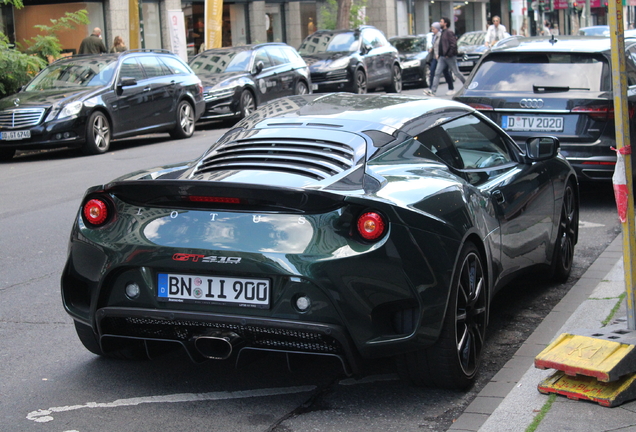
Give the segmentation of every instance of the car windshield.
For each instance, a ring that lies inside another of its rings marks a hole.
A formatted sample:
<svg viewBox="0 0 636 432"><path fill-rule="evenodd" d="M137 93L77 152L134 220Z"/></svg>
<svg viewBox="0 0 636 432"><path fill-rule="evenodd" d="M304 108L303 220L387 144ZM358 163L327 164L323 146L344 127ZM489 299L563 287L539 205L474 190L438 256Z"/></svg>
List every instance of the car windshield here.
<svg viewBox="0 0 636 432"><path fill-rule="evenodd" d="M395 39L391 40L391 44L398 49L399 52L408 53L413 53L417 52L426 51L426 38L405 38L403 39Z"/></svg>
<svg viewBox="0 0 636 432"><path fill-rule="evenodd" d="M196 74L235 72L246 72L250 70L251 50L235 51L231 49L226 51L217 51L210 53L204 53L192 60L190 66Z"/></svg>
<svg viewBox="0 0 636 432"><path fill-rule="evenodd" d="M588 89L592 91L605 91L610 89L610 70L606 59L601 54L561 53L498 53L489 57L481 65L468 85L468 89L476 91L490 91L533 92L535 87L546 87L578 89Z"/></svg>
<svg viewBox="0 0 636 432"><path fill-rule="evenodd" d="M347 33L339 33L335 34L331 33L317 33L306 39L298 50L300 54L311 54L329 52L353 52L359 50L359 35L356 33L345 32Z"/></svg>
<svg viewBox="0 0 636 432"><path fill-rule="evenodd" d="M473 33L467 33L463 35L458 39L457 44L458 47L465 46L479 45L483 45L485 37L486 32L477 32Z"/></svg>
<svg viewBox="0 0 636 432"><path fill-rule="evenodd" d="M115 58L111 59L105 59L101 58L89 61L84 60L75 62L67 62L51 65L46 68L38 75L33 80L25 89L27 91L38 91L62 89L72 87L87 87L104 85L109 83L114 74L117 63Z"/></svg>

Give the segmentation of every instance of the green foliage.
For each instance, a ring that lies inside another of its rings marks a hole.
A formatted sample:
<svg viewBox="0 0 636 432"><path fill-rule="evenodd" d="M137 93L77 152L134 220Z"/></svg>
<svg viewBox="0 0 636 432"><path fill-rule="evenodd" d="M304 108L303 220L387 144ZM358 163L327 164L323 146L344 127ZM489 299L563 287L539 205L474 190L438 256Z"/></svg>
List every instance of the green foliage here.
<svg viewBox="0 0 636 432"><path fill-rule="evenodd" d="M65 16L58 19L51 19L51 25L38 25L34 26L41 32L36 36L31 38L31 41L25 41L29 47L22 53L19 43L17 47L11 44L7 36L0 32L0 96L12 94L16 92L52 60L58 58L62 50L57 34L62 31L75 28L77 24L89 24L88 13L85 9L74 12L66 12ZM21 7L21 0L0 0L4 4L10 3L17 7Z"/></svg>
<svg viewBox="0 0 636 432"><path fill-rule="evenodd" d="M24 83L25 84L41 69L47 65L46 61L39 57L25 54L16 49L9 42L8 38L0 32L0 96L16 93Z"/></svg>
<svg viewBox="0 0 636 432"><path fill-rule="evenodd" d="M86 10L79 10L76 12L66 12L64 16L58 19L51 19L51 25L34 25L41 33L31 38L30 47L25 51L29 54L34 54L44 59L58 58L62 50L57 34L62 31L75 28L76 25L84 24L89 24L88 13Z"/></svg>
<svg viewBox="0 0 636 432"><path fill-rule="evenodd" d="M22 0L0 0L0 3L5 4L5 5L8 4L12 5L19 9L23 7L23 3Z"/></svg>
<svg viewBox="0 0 636 432"><path fill-rule="evenodd" d="M327 0L320 11L321 21L321 28L324 29L332 30L336 29L338 5L337 0ZM353 0L352 2L349 19L350 24L350 28L356 28L366 23L366 15L364 18L360 18L360 14L367 5L367 0Z"/></svg>

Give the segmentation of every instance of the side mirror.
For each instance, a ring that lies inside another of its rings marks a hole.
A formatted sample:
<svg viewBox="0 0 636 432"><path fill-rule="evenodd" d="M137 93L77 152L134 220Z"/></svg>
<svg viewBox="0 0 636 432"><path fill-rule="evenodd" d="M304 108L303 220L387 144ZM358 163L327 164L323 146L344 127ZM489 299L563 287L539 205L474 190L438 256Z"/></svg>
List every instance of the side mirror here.
<svg viewBox="0 0 636 432"><path fill-rule="evenodd" d="M118 85L121 87L130 86L136 85L137 83L136 79L131 77L122 77L119 81Z"/></svg>
<svg viewBox="0 0 636 432"><path fill-rule="evenodd" d="M526 153L528 158L533 161L543 161L555 157L560 146L558 138L554 137L536 137L527 139L526 144Z"/></svg>
<svg viewBox="0 0 636 432"><path fill-rule="evenodd" d="M261 73L264 68L264 64L262 61L258 61L255 65L253 74L255 75Z"/></svg>
<svg viewBox="0 0 636 432"><path fill-rule="evenodd" d="M366 55L368 53L372 50L372 47L369 45L363 44L361 49L361 53L362 55Z"/></svg>

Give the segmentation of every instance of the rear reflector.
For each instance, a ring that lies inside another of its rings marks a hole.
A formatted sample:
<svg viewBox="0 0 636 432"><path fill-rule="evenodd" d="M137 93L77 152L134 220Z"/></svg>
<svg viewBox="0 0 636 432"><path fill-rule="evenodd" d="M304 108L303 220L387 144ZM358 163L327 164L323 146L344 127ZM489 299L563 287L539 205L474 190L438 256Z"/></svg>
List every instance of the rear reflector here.
<svg viewBox="0 0 636 432"><path fill-rule="evenodd" d="M193 202L209 202L216 203L237 204L241 204L241 198L229 197L222 197L200 196L188 196L187 199Z"/></svg>
<svg viewBox="0 0 636 432"><path fill-rule="evenodd" d="M97 226L101 225L107 220L108 216L108 210L107 206L105 202L99 199L91 199L84 205L83 210L83 214L86 220L91 224Z"/></svg>
<svg viewBox="0 0 636 432"><path fill-rule="evenodd" d="M375 240L379 238L384 234L386 227L383 217L379 214L375 212L367 212L360 216L357 222L357 228L359 233L364 239L369 240Z"/></svg>
<svg viewBox="0 0 636 432"><path fill-rule="evenodd" d="M492 111L494 110L492 106L484 104L476 103L468 103L468 105L475 109L479 111Z"/></svg>
<svg viewBox="0 0 636 432"><path fill-rule="evenodd" d="M616 165L616 162L606 161L586 161L581 163L584 165Z"/></svg>

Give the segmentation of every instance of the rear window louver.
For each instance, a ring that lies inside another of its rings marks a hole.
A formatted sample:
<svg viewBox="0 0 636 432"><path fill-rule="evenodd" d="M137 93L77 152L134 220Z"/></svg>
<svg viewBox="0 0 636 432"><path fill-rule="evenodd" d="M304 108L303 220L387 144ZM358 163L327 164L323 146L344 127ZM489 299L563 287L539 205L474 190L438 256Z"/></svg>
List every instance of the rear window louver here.
<svg viewBox="0 0 636 432"><path fill-rule="evenodd" d="M275 139L249 139L230 142L218 148L201 162L193 176L223 171L254 170L263 171L274 171L305 176L320 181L338 174L351 168L354 163L354 150L350 146L331 141L291 138L279 138Z"/></svg>

